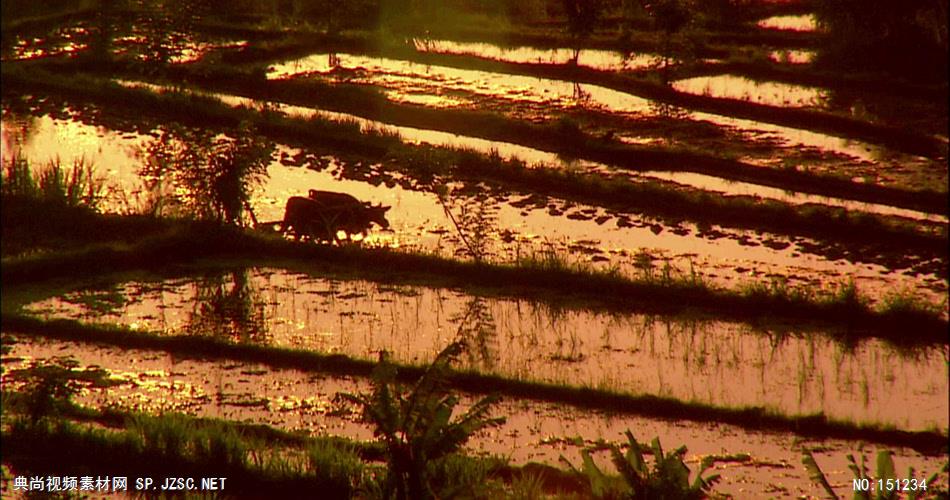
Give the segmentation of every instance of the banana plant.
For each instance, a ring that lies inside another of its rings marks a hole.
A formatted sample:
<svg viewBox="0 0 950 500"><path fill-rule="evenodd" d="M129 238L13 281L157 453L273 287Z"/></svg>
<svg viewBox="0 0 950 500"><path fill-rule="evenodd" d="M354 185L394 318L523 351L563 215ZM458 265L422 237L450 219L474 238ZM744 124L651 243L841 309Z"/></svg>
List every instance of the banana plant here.
<svg viewBox="0 0 950 500"><path fill-rule="evenodd" d="M577 470L564 456L560 457L574 472L587 478L591 495L596 498L605 499L623 498L636 499L683 500L705 498L720 477L717 473L704 478L703 473L713 465L714 460L710 457L704 458L693 481L689 481L690 471L683 460L687 447L682 446L669 453L664 453L659 438L654 438L651 444L654 459L652 469L643 457L642 448L629 430L625 432L629 447L624 455L616 445L610 445L611 460L623 480L620 489L594 462L588 449L581 450L583 462L582 470Z"/></svg>
<svg viewBox="0 0 950 500"><path fill-rule="evenodd" d="M893 500L901 497L898 488L891 488L883 487L878 481L897 481L896 468L893 459L893 452L885 449L878 452L876 459L876 478L871 476L863 452L859 465L853 454L847 454L848 466L853 475L853 500ZM802 461L811 479L822 487L830 499L835 500L839 498L824 473L818 465L810 451L806 450L803 454ZM912 500L937 497L947 492L937 492L933 488L939 475L948 471L950 467L950 462L945 462L942 468L916 484L922 485L931 485L929 491L926 486L915 489L909 489L904 492L907 499ZM915 479L915 471L913 467L909 467L906 478ZM855 488L854 485L865 485L865 488Z"/></svg>
<svg viewBox="0 0 950 500"><path fill-rule="evenodd" d="M459 450L470 437L481 429L502 424L505 418L493 418L489 416L491 408L499 399L495 396L489 396L477 402L458 418L451 419L460 398L448 391L448 379L451 364L465 349L464 343L452 343L442 351L413 386L406 393L397 386L397 369L385 353L380 355L380 362L374 371L373 392L368 394L338 394L338 398L362 407L362 420L375 426L374 435L381 439L386 446L389 469L384 487L384 497L399 499L429 499L437 496L429 477L431 468L447 456Z"/></svg>

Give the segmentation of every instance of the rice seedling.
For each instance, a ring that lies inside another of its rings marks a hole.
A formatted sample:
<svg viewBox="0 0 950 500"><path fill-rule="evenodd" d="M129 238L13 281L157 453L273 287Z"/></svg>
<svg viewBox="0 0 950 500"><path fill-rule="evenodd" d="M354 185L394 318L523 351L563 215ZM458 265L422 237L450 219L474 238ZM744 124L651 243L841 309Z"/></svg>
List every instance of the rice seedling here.
<svg viewBox="0 0 950 500"><path fill-rule="evenodd" d="M326 488L336 496L350 498L355 496L363 488L369 487L363 484L369 471L366 465L357 454L354 446L335 444L325 440L319 440L307 448L307 462L310 473L323 477Z"/></svg>

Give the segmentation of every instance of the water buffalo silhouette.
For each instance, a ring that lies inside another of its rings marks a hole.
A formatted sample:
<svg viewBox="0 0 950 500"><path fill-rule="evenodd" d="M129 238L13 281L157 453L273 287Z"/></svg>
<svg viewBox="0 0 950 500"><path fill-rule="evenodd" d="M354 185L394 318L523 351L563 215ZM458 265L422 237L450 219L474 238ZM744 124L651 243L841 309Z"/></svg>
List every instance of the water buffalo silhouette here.
<svg viewBox="0 0 950 500"><path fill-rule="evenodd" d="M374 222L384 229L390 228L384 213L389 210L390 206L374 205L363 202L348 194L326 191L310 190L308 198L292 196L286 204L284 219L280 224L281 232L293 231L295 239L299 241L303 237L308 237L315 241L338 242L337 232L343 231L349 241L354 234L361 234L365 237Z"/></svg>
<svg viewBox="0 0 950 500"><path fill-rule="evenodd" d="M374 205L361 201L349 194L329 191L323 191L311 189L308 193L308 197L331 210L345 210L347 215L341 222L340 230L344 231L347 235L361 233L365 236L367 230L375 223L384 229L389 229L389 223L384 214L392 207L380 204ZM353 224L352 232L346 227L347 223Z"/></svg>
<svg viewBox="0 0 950 500"><path fill-rule="evenodd" d="M307 197L323 205L335 207L344 206L367 206L367 204L348 194L329 191L325 191L310 189Z"/></svg>

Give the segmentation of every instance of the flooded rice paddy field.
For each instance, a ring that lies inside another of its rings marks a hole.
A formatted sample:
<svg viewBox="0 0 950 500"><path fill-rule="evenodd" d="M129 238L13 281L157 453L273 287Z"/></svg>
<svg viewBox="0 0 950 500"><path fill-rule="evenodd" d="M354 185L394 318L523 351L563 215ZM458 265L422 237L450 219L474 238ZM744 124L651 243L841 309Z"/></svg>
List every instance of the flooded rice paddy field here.
<svg viewBox="0 0 950 500"><path fill-rule="evenodd" d="M818 30L817 18L813 15L809 14L807 15L783 15L770 17L762 20L757 23L757 27L782 30L801 31L806 32Z"/></svg>
<svg viewBox="0 0 950 500"><path fill-rule="evenodd" d="M235 341L316 351L372 360L384 349L400 362L425 365L451 341L462 339L471 347L461 367L517 379L666 397L728 407L762 406L787 415L825 414L829 418L890 425L910 431L942 426L947 412L946 348L900 349L875 339L845 345L821 332L785 326L762 327L695 317L600 313L533 302L472 295L456 290L322 278L267 268L212 272L201 278L177 278L155 281L132 281L75 291L27 305L28 313L48 319L67 318L96 323L116 323L137 330L173 335L211 336Z"/></svg>
<svg viewBox="0 0 950 500"><path fill-rule="evenodd" d="M266 424L288 430L301 430L317 435L343 435L363 440L372 439L372 430L358 422L355 414L340 413L332 398L338 392L359 392L371 389L365 380L270 368L264 365L182 358L158 352L50 340L36 341L21 337L3 361L5 370L26 366L30 360L72 355L83 366L99 366L124 384L104 389L88 390L76 398L79 403L95 407L108 406L157 412L180 411L199 416ZM470 450L509 457L516 465L532 461L558 466L561 454L576 465L580 464L579 444L591 445L601 441L626 442L622 432L631 429L642 442L658 435L666 447L682 444L688 446L687 463L694 470L704 456L713 455L722 457L749 454L748 460L717 460L714 472L724 477L715 490L739 498L773 496L821 496L821 489L809 481L799 461L803 449L814 449L814 455L839 494L849 493L851 476L844 458L848 453L856 453L861 443L837 440L812 441L785 434L749 431L721 424L663 420L585 410L522 399L504 399L496 408L494 414L508 417L503 426L480 433L466 446ZM892 448L899 471L911 465L919 472L934 472L942 463L939 457L925 457L911 450ZM463 394L460 410L472 404L476 398ZM867 446L864 454L875 454L875 447ZM605 454L594 453L598 460L606 460Z"/></svg>
<svg viewBox="0 0 950 500"><path fill-rule="evenodd" d="M342 53L318 53L271 66L267 77L276 80L316 78L338 84L356 84L380 89L391 101L437 108L487 110L534 122L547 122L570 117L592 133L636 144L667 144L700 150L712 147L732 152L739 159L755 165L774 168L795 168L835 175L846 175L856 181L889 185L922 187L945 191L947 180L944 162L908 155L860 141L800 129L663 105L638 96L594 85L426 64L403 60ZM830 91L773 82L760 82L731 74L693 78L673 83L674 88L686 92L736 98L783 107L819 106L830 99Z"/></svg>
<svg viewBox="0 0 950 500"><path fill-rule="evenodd" d="M412 44L417 51L443 54L466 55L514 63L553 64L571 64L606 71L625 71L655 68L664 63L662 57L654 54L588 49L575 50L566 48L550 49L545 50L527 46L505 47L487 43L460 42L448 40L413 39Z"/></svg>
<svg viewBox="0 0 950 500"><path fill-rule="evenodd" d="M80 21L76 23L30 34L17 33L8 44L5 39L1 58L5 62L38 60L46 58L69 57L104 49L113 57L133 59L140 62L182 64L196 61L207 55L216 51L247 46L247 41L210 35L197 31L158 25L143 18L122 20L119 26L112 26L111 39L104 41L101 34L102 26L94 21Z"/></svg>
<svg viewBox="0 0 950 500"><path fill-rule="evenodd" d="M812 62L815 56L815 52L808 50L774 50L769 53L769 59L774 62L786 64L808 64Z"/></svg>
<svg viewBox="0 0 950 500"><path fill-rule="evenodd" d="M852 278L863 292L876 299L893 290L913 290L938 303L947 289L941 261L915 255L865 256L841 247L803 238L679 222L674 224L635 213L620 212L531 193L520 194L491 186L448 183L450 200L443 203L435 193L417 190L411 177L387 171L382 165L349 160L322 152L279 146L264 184L254 191L251 202L259 221L282 220L285 201L291 196L305 195L308 189L327 189L352 194L361 200L392 206L387 216L393 228L390 232L374 231L365 243L424 250L463 258L464 246L446 212L485 206L492 211L495 231L489 238L490 257L501 262L552 251L573 261L601 268L615 267L630 275L661 274L668 263L676 276L686 277L694 273L717 285L736 286L759 280L777 280L830 292ZM41 166L55 158L67 165L78 159L109 167L101 174L106 185L104 209L121 213L133 212L150 198L139 173L144 147L152 137L144 133L114 131L101 125L96 112L71 111L71 118L8 114L3 121L3 156L20 152ZM688 174L670 177L677 182Z"/></svg>
<svg viewBox="0 0 950 500"><path fill-rule="evenodd" d="M672 83L673 88L682 92L711 96L745 100L750 102L787 107L822 107L821 102L827 98L819 88L771 82L760 83L748 78L734 75L719 75L710 77L700 77L678 80Z"/></svg>

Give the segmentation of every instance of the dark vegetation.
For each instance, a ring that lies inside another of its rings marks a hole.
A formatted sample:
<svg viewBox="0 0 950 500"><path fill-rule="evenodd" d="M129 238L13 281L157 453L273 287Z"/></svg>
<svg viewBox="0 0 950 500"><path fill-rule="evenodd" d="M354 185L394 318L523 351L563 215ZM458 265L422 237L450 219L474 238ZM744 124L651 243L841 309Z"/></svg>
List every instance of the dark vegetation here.
<svg viewBox="0 0 950 500"><path fill-rule="evenodd" d="M866 462L866 458L862 449L860 466L852 454L847 454L848 467L856 481L872 481L881 480L883 484L896 481L898 474L892 454L889 450L878 451L875 470L873 477ZM940 475L947 473L950 462L946 462L941 469L919 479L917 484L924 484L926 488L917 487L907 491L906 498L910 500L915 500L919 498L931 497L944 499L950 496L945 483L941 484L939 480ZM802 461L808 471L813 482L820 485L825 491L829 498L836 500L840 498L831 486L826 476L809 450L802 455ZM871 492L867 491L857 491L853 497L857 500L868 500L880 498L896 497L897 492L880 492L872 497ZM908 478L914 476L914 470L911 466L908 471Z"/></svg>
<svg viewBox="0 0 950 500"><path fill-rule="evenodd" d="M89 411L76 407L71 399L81 386L107 386L111 383L103 369L81 368L71 359L57 359L48 364L33 362L29 368L12 371L8 378L24 383L22 392L4 393L4 459L22 471L92 475L98 470L119 468L132 475L167 475L185 477L198 473L208 477L231 479L231 485L218 485L238 496L256 497L269 495L294 496L305 488L318 489L325 498L377 497L382 498L431 498L435 496L455 495L464 490L485 496L481 482L488 470L473 459L456 453L461 444L482 427L499 421L486 416L492 401L486 399L456 421L448 423L457 400L444 389L445 365L462 349L458 344L446 350L403 398L396 387L392 365L381 363L374 396L340 395L344 399L360 403L387 438L386 468L366 465L362 459L379 455L372 446L364 447L364 457L357 454L357 445L342 439L317 439L259 433L259 429L241 427L215 420L199 420L175 414L158 416ZM106 417L110 430L79 426L64 417L70 414L86 418ZM289 453L267 437L298 448ZM64 454L59 451L64 448L82 451ZM393 407L392 396L397 396L397 406Z"/></svg>

